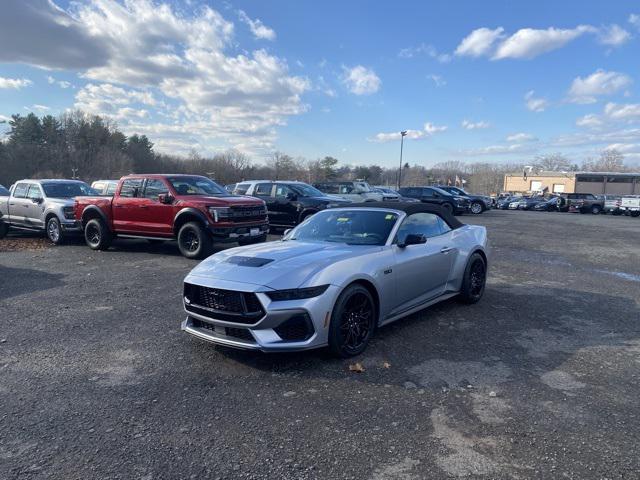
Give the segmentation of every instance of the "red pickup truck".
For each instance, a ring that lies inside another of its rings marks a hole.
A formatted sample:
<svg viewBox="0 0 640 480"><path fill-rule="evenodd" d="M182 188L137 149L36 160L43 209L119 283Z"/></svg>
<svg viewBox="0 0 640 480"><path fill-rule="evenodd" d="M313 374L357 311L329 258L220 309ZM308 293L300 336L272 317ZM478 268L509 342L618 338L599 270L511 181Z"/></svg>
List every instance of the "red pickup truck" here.
<svg viewBox="0 0 640 480"><path fill-rule="evenodd" d="M108 248L115 237L144 238L153 242L176 239L181 253L188 258L198 259L208 256L211 252L213 242L237 242L241 244L265 242L268 231L267 210L264 201L253 197L232 196L222 187L206 177L194 175L151 175L141 174L126 176L120 179L113 197L79 197L75 199L74 214L76 219L82 222L86 242L93 250L103 250Z"/></svg>

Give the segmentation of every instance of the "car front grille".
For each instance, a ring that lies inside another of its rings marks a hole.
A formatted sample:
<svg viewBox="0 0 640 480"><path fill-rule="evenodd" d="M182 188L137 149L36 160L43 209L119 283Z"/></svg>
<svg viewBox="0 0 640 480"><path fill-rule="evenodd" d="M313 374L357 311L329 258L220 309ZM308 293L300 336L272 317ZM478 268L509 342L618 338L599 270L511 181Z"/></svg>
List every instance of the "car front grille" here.
<svg viewBox="0 0 640 480"><path fill-rule="evenodd" d="M266 220L267 216L267 212L266 208L262 206L258 207L254 206L236 206L231 208L230 220L237 222L245 222Z"/></svg>
<svg viewBox="0 0 640 480"><path fill-rule="evenodd" d="M308 339L313 335L314 331L310 318L305 314L299 314L287 320L273 330L285 341L304 341Z"/></svg>
<svg viewBox="0 0 640 480"><path fill-rule="evenodd" d="M211 288L188 283L184 283L184 300L186 310L209 318L244 324L254 324L264 316L264 311L255 293Z"/></svg>

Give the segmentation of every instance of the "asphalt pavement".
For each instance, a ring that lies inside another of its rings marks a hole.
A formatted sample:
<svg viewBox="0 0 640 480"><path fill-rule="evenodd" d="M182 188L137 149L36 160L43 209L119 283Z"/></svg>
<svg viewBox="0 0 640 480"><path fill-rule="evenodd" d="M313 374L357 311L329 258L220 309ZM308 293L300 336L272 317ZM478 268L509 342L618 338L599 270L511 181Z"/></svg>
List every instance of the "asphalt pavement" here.
<svg viewBox="0 0 640 480"><path fill-rule="evenodd" d="M486 225L493 249L486 295L480 303L467 307L451 299L380 330L364 355L352 360L336 360L323 350L293 354L264 354L224 349L190 337L180 331L182 278L197 264L180 256L175 244L151 245L144 241L120 240L107 252L93 252L79 240L56 248L19 235L0 242L0 479L264 479L564 478L640 478L640 218L551 213L491 211L478 216L462 216L461 221ZM348 369L359 361L361 373Z"/></svg>

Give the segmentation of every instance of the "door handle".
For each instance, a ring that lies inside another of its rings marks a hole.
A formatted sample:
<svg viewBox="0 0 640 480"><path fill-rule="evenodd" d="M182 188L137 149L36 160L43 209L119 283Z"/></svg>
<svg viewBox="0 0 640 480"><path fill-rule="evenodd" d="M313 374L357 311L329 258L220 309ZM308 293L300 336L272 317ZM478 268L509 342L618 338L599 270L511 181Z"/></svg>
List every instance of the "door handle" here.
<svg viewBox="0 0 640 480"><path fill-rule="evenodd" d="M442 247L440 251L442 253L446 254L453 250L453 247Z"/></svg>

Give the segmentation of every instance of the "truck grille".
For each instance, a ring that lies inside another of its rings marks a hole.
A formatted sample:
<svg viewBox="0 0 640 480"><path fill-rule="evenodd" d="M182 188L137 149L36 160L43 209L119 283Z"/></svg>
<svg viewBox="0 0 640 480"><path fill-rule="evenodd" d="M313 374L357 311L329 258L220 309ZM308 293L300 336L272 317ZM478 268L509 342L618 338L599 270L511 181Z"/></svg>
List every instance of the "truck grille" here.
<svg viewBox="0 0 640 480"><path fill-rule="evenodd" d="M262 206L235 206L231 208L231 213L230 220L237 222L244 222L266 220L267 212L266 207Z"/></svg>
<svg viewBox="0 0 640 480"><path fill-rule="evenodd" d="M208 318L221 320L243 324L254 324L264 315L264 311L256 295L250 292L242 292L205 287L192 284L184 283L184 295L185 309L190 312L196 313L204 316Z"/></svg>

